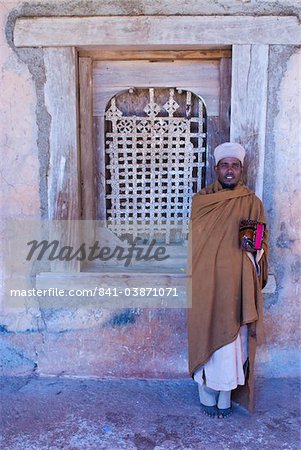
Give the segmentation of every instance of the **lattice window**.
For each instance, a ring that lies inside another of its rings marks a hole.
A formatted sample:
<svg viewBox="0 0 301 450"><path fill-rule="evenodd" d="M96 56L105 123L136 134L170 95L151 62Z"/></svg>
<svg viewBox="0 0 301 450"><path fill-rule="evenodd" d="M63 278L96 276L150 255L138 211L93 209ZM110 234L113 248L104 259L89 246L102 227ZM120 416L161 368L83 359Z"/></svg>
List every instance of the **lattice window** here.
<svg viewBox="0 0 301 450"><path fill-rule="evenodd" d="M106 122L105 146L106 156L106 214L110 229L118 235L131 234L134 238L138 236L149 239L155 238L159 241L167 243L183 242L187 237L192 194L203 186L206 150L206 117L204 104L201 99L189 91L172 88L151 88L147 89L133 89L119 94L111 99L105 114Z"/></svg>

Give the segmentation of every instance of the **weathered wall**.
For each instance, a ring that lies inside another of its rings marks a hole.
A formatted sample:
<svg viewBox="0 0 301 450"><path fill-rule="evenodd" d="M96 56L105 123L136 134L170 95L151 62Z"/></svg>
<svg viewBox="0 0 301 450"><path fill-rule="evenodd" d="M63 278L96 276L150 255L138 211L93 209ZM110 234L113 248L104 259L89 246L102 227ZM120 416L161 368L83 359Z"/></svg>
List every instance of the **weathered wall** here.
<svg viewBox="0 0 301 450"><path fill-rule="evenodd" d="M186 310L83 310L27 308L9 309L2 296L0 348L4 362L4 374L38 373L95 376L186 376L187 370ZM52 2L0 2L2 31L1 38L1 146L4 156L1 161L2 194L1 203L2 231L5 217L34 218L47 216L47 181L49 150L48 138L51 118L45 106L44 92L45 74L42 49L14 49L12 42L12 31L15 17L28 15L159 14L286 14L299 14L295 2L260 2L254 1L178 2L164 1L84 2L80 1ZM298 255L300 243L298 234L299 212L297 197L299 190L297 157L300 146L300 99L300 49L273 45L270 49L269 72L269 89L264 194L271 231L271 271L275 276L277 285L276 292L265 296L267 343L259 349L258 372L266 376L298 375L298 329L299 320L298 289Z"/></svg>
<svg viewBox="0 0 301 450"><path fill-rule="evenodd" d="M264 194L264 200L269 219L271 252L270 256L271 272L275 274L277 289L275 294L267 295L265 299L266 345L262 350L260 360L262 364L267 364L274 375L281 373L285 367L288 374L300 371L300 357L296 351L300 337L300 294L299 290L300 282L300 178L301 172L300 135L300 86L301 78L300 65L301 53L300 49L283 46L270 46L268 107Z"/></svg>

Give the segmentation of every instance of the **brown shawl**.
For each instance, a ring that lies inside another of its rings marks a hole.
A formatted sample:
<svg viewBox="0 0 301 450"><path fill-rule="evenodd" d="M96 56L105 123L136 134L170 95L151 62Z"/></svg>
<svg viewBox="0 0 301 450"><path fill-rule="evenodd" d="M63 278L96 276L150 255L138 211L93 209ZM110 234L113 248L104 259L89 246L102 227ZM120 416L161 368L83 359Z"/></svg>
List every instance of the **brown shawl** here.
<svg viewBox="0 0 301 450"><path fill-rule="evenodd" d="M188 311L189 361L189 368L191 375L209 359L213 352L236 339L241 325L248 324L249 332L249 368L246 385L235 389L240 395L239 401L243 403L251 410L253 409L253 370L256 346L256 342L262 338L262 297L261 290L267 282L267 232L264 241L264 247L265 252L260 262L261 276L257 276L252 262L239 245L239 224L242 219L251 219L266 223L262 203L249 188L240 183L232 190L223 188L217 180L214 184L202 190L193 197L190 236L190 258L188 281L191 276L188 288L191 306Z"/></svg>

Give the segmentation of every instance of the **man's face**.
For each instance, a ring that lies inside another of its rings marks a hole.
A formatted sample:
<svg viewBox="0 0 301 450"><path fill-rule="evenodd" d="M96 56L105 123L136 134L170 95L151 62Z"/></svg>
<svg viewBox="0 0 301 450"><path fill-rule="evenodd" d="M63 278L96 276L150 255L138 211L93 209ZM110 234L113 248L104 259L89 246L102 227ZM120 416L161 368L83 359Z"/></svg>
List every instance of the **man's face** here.
<svg viewBox="0 0 301 450"><path fill-rule="evenodd" d="M243 169L240 161L236 158L231 157L227 157L219 161L218 165L214 167L214 169L217 175L218 180L224 188L233 188L237 185L241 178Z"/></svg>

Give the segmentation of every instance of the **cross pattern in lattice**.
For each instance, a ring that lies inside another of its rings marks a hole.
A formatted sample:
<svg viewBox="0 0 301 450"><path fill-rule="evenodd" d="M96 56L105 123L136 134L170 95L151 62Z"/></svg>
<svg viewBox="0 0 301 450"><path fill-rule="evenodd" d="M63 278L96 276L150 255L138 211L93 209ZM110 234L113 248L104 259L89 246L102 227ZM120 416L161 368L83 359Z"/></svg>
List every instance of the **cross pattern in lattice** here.
<svg viewBox="0 0 301 450"><path fill-rule="evenodd" d="M173 99L169 99L169 101L164 104L163 108L172 116L175 111L179 108L179 104Z"/></svg>
<svg viewBox="0 0 301 450"><path fill-rule="evenodd" d="M205 137L203 130L203 103L199 100L199 117L174 117L173 114L179 106L173 99L173 90L170 90L169 100L161 107L154 102L154 89L150 93L150 101L144 110L150 117L130 116L123 116L120 110L116 109L115 99L106 116L107 120L111 121L112 131L106 133L106 147L107 161L106 168L110 175L106 180L107 192L106 197L108 206L107 213L111 229L119 235L130 233L135 237L138 235L150 238L155 237L167 243L186 240L188 229L188 223L194 186L200 189L201 181L202 167L204 167ZM170 116L158 116L158 112L165 108Z"/></svg>

